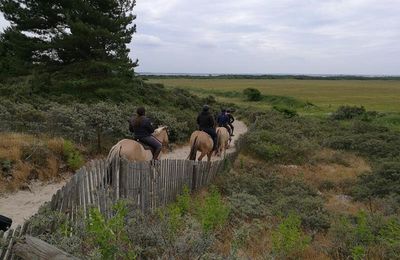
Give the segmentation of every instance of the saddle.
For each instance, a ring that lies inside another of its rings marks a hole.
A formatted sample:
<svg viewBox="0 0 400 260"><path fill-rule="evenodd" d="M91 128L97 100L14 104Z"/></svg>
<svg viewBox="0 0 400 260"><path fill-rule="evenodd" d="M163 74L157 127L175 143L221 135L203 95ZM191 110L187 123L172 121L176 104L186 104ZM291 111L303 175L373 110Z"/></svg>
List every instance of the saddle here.
<svg viewBox="0 0 400 260"><path fill-rule="evenodd" d="M152 148L152 147L146 144L145 144L138 139L133 139L143 146L144 150L150 150L151 152Z"/></svg>

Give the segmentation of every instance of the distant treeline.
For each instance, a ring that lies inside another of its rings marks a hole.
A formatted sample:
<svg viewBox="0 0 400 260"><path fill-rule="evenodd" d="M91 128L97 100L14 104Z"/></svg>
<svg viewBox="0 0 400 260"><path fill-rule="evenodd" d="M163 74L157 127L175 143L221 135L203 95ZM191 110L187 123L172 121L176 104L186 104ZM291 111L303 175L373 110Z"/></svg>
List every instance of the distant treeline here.
<svg viewBox="0 0 400 260"><path fill-rule="evenodd" d="M186 78L187 79L286 79L309 80L400 80L400 76L371 76L349 75L329 75L325 76L321 75L259 75L252 75L234 74L212 75L214 74L204 75L199 75L187 74L175 75L173 74L169 75L143 74L139 73L143 78L152 79Z"/></svg>

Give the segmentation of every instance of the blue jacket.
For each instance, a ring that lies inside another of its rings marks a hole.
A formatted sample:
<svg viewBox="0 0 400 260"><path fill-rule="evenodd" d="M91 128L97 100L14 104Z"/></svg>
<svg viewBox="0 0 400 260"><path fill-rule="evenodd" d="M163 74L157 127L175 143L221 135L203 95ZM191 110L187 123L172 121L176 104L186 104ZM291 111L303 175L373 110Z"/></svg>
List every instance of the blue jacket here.
<svg viewBox="0 0 400 260"><path fill-rule="evenodd" d="M227 114L223 113L222 113L218 116L217 121L217 123L220 125L225 125L229 123L229 118Z"/></svg>
<svg viewBox="0 0 400 260"><path fill-rule="evenodd" d="M136 120L138 120L138 117L132 117L129 121L129 131L133 133L135 138L140 139L146 137L151 136L154 131L154 129L151 123L150 119L145 116L141 117L140 118L141 121L139 126L136 126Z"/></svg>

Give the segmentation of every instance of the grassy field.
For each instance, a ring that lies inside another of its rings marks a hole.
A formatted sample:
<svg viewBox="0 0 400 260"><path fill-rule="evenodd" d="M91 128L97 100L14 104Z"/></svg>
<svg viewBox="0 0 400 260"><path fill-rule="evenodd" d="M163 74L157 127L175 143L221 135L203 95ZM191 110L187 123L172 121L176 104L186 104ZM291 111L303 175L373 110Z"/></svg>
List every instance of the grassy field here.
<svg viewBox="0 0 400 260"><path fill-rule="evenodd" d="M303 101L308 101L319 107L307 113L316 114L331 112L341 105L352 105L363 106L368 110L372 110L384 112L400 113L400 81L390 80L391 81L377 80L301 80L289 79L285 80L281 79L274 80L226 79L189 79L180 78L176 79L150 79L151 82L163 83L167 86L173 86L180 87L205 95L214 94L222 101L226 101L244 105L250 104L244 100L240 94L244 88L255 88L261 91L265 95L271 95L288 96L296 98ZM258 102L252 104L258 108L268 107L269 105L262 102Z"/></svg>

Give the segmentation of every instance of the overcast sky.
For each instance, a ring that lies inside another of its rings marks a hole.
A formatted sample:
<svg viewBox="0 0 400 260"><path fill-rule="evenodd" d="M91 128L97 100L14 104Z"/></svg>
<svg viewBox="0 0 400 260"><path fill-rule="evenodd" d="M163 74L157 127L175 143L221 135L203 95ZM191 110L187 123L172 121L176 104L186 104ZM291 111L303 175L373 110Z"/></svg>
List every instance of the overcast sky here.
<svg viewBox="0 0 400 260"><path fill-rule="evenodd" d="M320 74L381 74L400 75L400 0L183 0L137 0L135 11L137 18L136 22L138 31L130 45L132 58L140 60L139 72L192 73L297 73ZM0 16L0 26L4 27L7 23Z"/></svg>

